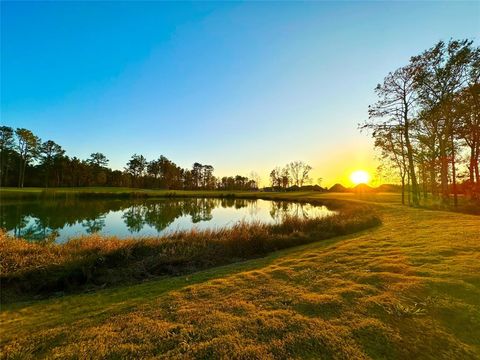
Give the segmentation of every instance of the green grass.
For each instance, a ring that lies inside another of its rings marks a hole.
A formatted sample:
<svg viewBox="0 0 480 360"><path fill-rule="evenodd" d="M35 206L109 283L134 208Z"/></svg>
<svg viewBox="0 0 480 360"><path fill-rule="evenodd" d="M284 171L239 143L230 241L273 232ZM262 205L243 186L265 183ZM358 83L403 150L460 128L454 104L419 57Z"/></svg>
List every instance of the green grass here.
<svg viewBox="0 0 480 360"><path fill-rule="evenodd" d="M23 199L28 198L32 199L51 198L77 197L86 198L100 198L111 197L115 198L156 197L214 197L239 196L256 197L252 194L260 194L251 192L243 192L200 190L166 190L144 189L121 187L97 187L47 188L19 188L0 188L0 199Z"/></svg>
<svg viewBox="0 0 480 360"><path fill-rule="evenodd" d="M381 226L358 233L275 252L265 257L201 271L188 275L159 279L133 285L51 299L3 305L0 315L1 329L1 354L3 358L153 358L300 358L477 359L480 355L480 217L472 215L401 207L395 194L370 196L303 193L299 194L260 194L303 201L337 199L374 204L383 221Z"/></svg>

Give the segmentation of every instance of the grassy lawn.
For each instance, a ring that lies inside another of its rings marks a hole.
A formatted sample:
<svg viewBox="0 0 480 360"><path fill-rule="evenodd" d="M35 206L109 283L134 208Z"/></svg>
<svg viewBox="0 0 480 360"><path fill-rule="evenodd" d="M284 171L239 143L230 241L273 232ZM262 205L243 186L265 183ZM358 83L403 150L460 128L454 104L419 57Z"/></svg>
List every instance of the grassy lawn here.
<svg viewBox="0 0 480 360"><path fill-rule="evenodd" d="M70 188L66 187L58 188L32 188L34 187L25 188L5 187L0 189L0 198L9 199L18 199L31 197L36 198L43 196L56 196L60 197L65 196L73 196L77 195L82 196L108 196L117 197L122 195L127 196L159 197L172 196L180 197L185 196L189 197L194 196L209 196L213 197L217 196L240 195L252 196L252 192L197 190L166 190L144 189L121 187L76 187Z"/></svg>
<svg viewBox="0 0 480 360"><path fill-rule="evenodd" d="M217 358L266 359L306 358L473 359L480 358L480 217L472 215L401 207L399 195L323 194L305 193L283 194L257 194L244 195L296 200L337 199L375 204L382 217L383 225L363 232L313 243L273 253L265 257L198 272L188 276L168 277L131 286L111 288L90 293L45 300L4 305L0 314L1 357L6 358L185 358L213 359Z"/></svg>

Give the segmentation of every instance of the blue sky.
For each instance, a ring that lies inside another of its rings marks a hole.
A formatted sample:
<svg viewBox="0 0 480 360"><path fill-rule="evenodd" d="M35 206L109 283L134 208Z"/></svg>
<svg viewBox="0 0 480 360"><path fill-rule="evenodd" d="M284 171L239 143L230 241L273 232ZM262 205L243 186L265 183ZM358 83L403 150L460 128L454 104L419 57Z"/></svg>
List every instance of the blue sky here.
<svg viewBox="0 0 480 360"><path fill-rule="evenodd" d="M217 175L246 174L255 169L266 181L270 168L295 160L305 160L314 167L313 178L324 177L324 185L346 180L351 171L360 168L374 170L372 143L368 136L357 131L357 124L367 118L367 106L374 101L373 87L389 72L407 63L408 59L443 39L469 37L478 43L480 34L480 6L478 2L268 2L243 3L84 2L1 2L1 124L29 128L44 140L51 139L63 146L69 155L85 158L92 152L104 152L111 161L112 167L121 169L133 153L142 153L150 160L163 154L183 167L190 167L195 161L214 165Z"/></svg>

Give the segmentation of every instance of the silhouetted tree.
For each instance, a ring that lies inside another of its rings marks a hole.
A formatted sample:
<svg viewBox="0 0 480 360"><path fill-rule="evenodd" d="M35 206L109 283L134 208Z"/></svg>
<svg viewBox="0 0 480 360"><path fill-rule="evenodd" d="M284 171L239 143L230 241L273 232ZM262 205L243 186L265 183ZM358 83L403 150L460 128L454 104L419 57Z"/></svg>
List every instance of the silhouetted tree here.
<svg viewBox="0 0 480 360"><path fill-rule="evenodd" d="M382 84L378 84L375 91L379 99L376 103L369 108L369 117L373 120L382 120L381 126L392 126L402 131L402 144L405 148L406 156L408 160L408 175L411 181L413 203L416 207L419 203L417 178L415 170L413 147L411 141L411 124L415 115L415 105L417 97L414 87L414 79L415 69L411 66L405 66L386 76Z"/></svg>
<svg viewBox="0 0 480 360"><path fill-rule="evenodd" d="M478 197L480 194L480 179L479 168L480 146L480 84L473 84L462 91L456 99L455 106L455 115L459 118L458 137L466 146L469 150L469 159L468 164L469 182L474 196Z"/></svg>
<svg viewBox="0 0 480 360"><path fill-rule="evenodd" d="M60 158L64 156L65 152L61 147L61 146L57 144L52 140L48 140L41 145L39 151L39 157L41 162L41 166L44 168L45 176L45 187L48 187L49 183L49 178L51 170Z"/></svg>
<svg viewBox="0 0 480 360"><path fill-rule="evenodd" d="M11 155L14 150L14 132L13 128L6 126L0 126L0 186L8 181L8 173L10 165Z"/></svg>
<svg viewBox="0 0 480 360"><path fill-rule="evenodd" d="M459 170L459 161L463 152L469 148L469 182L473 193L479 193L479 181L475 174L478 168L478 116L479 112L478 88L480 73L480 48L475 46L471 40L451 40L447 43L441 41L419 55L412 57L409 64L387 75L383 83L375 89L379 99L369 110L370 120L360 127L370 129L375 139L375 145L383 153L383 159L387 158L397 165L402 179L407 177L407 183L411 182L413 203L417 204L419 200L418 174L421 179L425 199L428 189L436 197L439 181L443 202L448 203L450 192L453 192L455 206L457 202L457 177ZM404 175L403 156L407 159L406 173Z"/></svg>
<svg viewBox="0 0 480 360"><path fill-rule="evenodd" d="M295 161L293 162L292 162L286 167L291 175L292 180L295 186L303 186L305 182L309 180L309 173L312 169L312 167L302 161Z"/></svg>
<svg viewBox="0 0 480 360"><path fill-rule="evenodd" d="M108 161L107 157L102 153L98 152L91 154L89 159L87 159L88 164L96 168L103 168L108 166L109 159Z"/></svg>
<svg viewBox="0 0 480 360"><path fill-rule="evenodd" d="M132 182L134 187L139 185L138 184L138 180L143 174L145 170L147 165L147 161L143 155L140 155L134 154L131 158L127 164L127 166L125 169L132 177L133 181Z"/></svg>
<svg viewBox="0 0 480 360"><path fill-rule="evenodd" d="M17 138L17 150L20 156L19 171L18 187L24 187L25 174L26 168L30 161L38 156L39 145L41 140L36 136L29 130L22 128L20 128L15 131Z"/></svg>
<svg viewBox="0 0 480 360"><path fill-rule="evenodd" d="M450 158L455 205L457 201L456 184L456 170L455 163L456 155L454 143L455 131L455 125L452 106L454 97L468 82L468 71L472 63L474 53L479 50L473 48L473 40L451 40L447 43L440 41L434 46L421 54L412 58L411 63L415 72L414 86L419 98L420 105L427 111L435 113L430 119L435 122L434 127L437 132L437 139L439 147L440 165L440 176L443 202L448 202L449 196L448 178Z"/></svg>
<svg viewBox="0 0 480 360"><path fill-rule="evenodd" d="M280 188L282 185L282 179L281 170L279 167L275 167L270 173L270 178L271 186L274 188Z"/></svg>
<svg viewBox="0 0 480 360"><path fill-rule="evenodd" d="M260 187L261 178L260 176L257 172L253 171L251 171L249 175L249 178L255 183L254 187L257 189L261 188Z"/></svg>
<svg viewBox="0 0 480 360"><path fill-rule="evenodd" d="M157 184L157 182L156 180L160 177L161 171L160 160L151 160L147 165L147 174L155 179L155 184Z"/></svg>

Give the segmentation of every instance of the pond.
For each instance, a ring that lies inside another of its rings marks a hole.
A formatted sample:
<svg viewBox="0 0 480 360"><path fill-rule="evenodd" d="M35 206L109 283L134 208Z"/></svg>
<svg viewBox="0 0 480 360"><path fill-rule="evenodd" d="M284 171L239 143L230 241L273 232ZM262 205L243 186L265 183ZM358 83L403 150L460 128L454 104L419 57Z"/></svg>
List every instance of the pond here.
<svg viewBox="0 0 480 360"><path fill-rule="evenodd" d="M280 222L287 216L296 216L302 218L314 218L330 216L336 213L324 206L277 201L253 200L226 198L219 199L211 198L192 198L170 199L128 200L67 200L5 201L0 204L0 227L6 230L11 235L33 241L51 237L57 242L63 242L73 237L95 233L120 237L165 235L180 230L216 228L229 227L241 221L252 222L258 221L271 224Z"/></svg>

